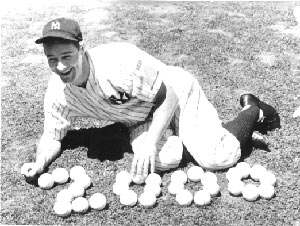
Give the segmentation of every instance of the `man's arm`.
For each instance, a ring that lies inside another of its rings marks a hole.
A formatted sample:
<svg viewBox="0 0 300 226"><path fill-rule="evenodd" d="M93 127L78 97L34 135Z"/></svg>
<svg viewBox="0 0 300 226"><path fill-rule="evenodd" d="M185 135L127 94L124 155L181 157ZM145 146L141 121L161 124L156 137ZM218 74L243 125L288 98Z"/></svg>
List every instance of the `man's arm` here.
<svg viewBox="0 0 300 226"><path fill-rule="evenodd" d="M25 179L31 180L35 179L37 175L41 174L50 163L60 154L61 150L61 142L48 137L44 134L43 134L37 146L36 155L36 161L31 163L26 163L22 166L21 171L21 173L27 178Z"/></svg>
<svg viewBox="0 0 300 226"><path fill-rule="evenodd" d="M149 168L149 163L151 168L151 172L154 172L155 168L155 158L157 150L156 145L161 138L168 126L178 105L178 99L172 88L162 82L161 86L155 98L155 108L151 125L147 133L146 139L143 144L143 150L137 150L132 163L131 173L132 175L147 176Z"/></svg>

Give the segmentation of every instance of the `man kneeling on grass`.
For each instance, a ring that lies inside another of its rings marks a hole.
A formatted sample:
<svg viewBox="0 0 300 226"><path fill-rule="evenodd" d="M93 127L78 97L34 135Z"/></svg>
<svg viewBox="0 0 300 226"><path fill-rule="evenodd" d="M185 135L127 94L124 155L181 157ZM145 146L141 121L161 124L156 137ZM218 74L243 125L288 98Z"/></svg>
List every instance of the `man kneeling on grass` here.
<svg viewBox="0 0 300 226"><path fill-rule="evenodd" d="M64 18L58 18L47 23L44 28L42 37L36 40L36 44L43 44L44 50L49 66L53 73L50 79L46 93L44 103L45 116L43 133L37 148L36 161L31 163L25 163L22 167L21 172L27 179L31 179L40 174L61 153L61 142L75 118L85 116L122 123L129 128L132 147L134 154L131 169L132 176L146 177L149 172L166 170L178 167L182 157L182 143L187 150L198 164L205 169L214 170L227 168L237 163L241 156L241 147L251 139L254 130L264 133L278 127L280 119L275 109L251 94L245 94L240 97L240 102L243 109L234 120L224 124L220 121L216 110L207 99L198 82L191 74L179 67L168 66L131 44L125 43L117 43L103 44L87 51L81 44L82 36L78 22ZM176 140L181 142L174 142L174 135Z"/></svg>

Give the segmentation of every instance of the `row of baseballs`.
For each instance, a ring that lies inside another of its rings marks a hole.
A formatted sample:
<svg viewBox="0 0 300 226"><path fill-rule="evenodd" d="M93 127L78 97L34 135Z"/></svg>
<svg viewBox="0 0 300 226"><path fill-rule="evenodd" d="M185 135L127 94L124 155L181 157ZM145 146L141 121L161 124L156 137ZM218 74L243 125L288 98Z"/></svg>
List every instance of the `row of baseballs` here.
<svg viewBox="0 0 300 226"><path fill-rule="evenodd" d="M271 199L275 194L275 187L277 180L275 175L264 167L258 164L251 167L249 163L244 162L240 162L234 167L229 169L226 174L226 178L228 179L228 190L230 194L234 196L238 196L242 194L245 199L249 201L255 201L259 197L267 199ZM249 183L245 184L242 180L249 177L255 181L260 183L257 187L255 184Z"/></svg>
<svg viewBox="0 0 300 226"><path fill-rule="evenodd" d="M205 205L211 203L211 197L216 196L220 191L220 187L217 183L217 178L214 173L208 172L204 173L203 169L198 166L192 166L186 173L180 169L171 174L171 181L168 187L169 193L176 196L176 200L178 204L183 206L190 205L194 201L196 205ZM126 171L122 171L116 174L116 180L113 186L113 191L115 194L120 196L120 202L122 205L133 206L138 202L143 206L147 207L151 207L155 205L157 196L161 195L161 177L155 173L149 174L147 178L140 177L136 177L132 178L130 174ZM188 190L184 188L185 183L187 183L188 179L193 182L197 182L201 180L203 185L203 190L197 191L194 195ZM144 192L138 197L134 191L129 189L131 182L137 184L141 184L145 183Z"/></svg>
<svg viewBox="0 0 300 226"><path fill-rule="evenodd" d="M91 185L91 180L89 176L86 173L85 169L81 166L75 166L70 169L70 173L64 168L57 168L52 171L52 173L44 173L39 176L38 180L38 184L40 188L45 189L50 189L54 186L55 182L57 184L62 184L67 183L70 177L72 180L82 184L85 189Z"/></svg>

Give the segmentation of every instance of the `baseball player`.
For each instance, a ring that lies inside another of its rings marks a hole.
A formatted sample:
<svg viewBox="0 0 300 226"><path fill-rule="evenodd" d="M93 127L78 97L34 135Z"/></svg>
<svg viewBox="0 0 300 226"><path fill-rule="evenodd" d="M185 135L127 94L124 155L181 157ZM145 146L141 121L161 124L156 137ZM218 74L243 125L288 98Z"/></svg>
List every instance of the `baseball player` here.
<svg viewBox="0 0 300 226"><path fill-rule="evenodd" d="M79 25L76 21L64 18L58 18L47 23L43 30L43 36L36 40L36 44L43 44L44 52L48 60L49 67L53 73L49 81L44 101L44 130L38 144L35 162L25 163L22 167L21 172L26 178L31 179L41 173L61 152L61 142L76 117L93 117L98 119L122 123L129 128L132 147L134 154L131 169L132 176L146 176L150 172L175 168L179 165L182 158L182 145L186 146L187 150L201 167L212 170L228 168L236 163L241 155L241 147L251 139L253 131L257 130L263 133L274 129L280 124L279 116L275 109L251 94L244 94L240 99L243 109L233 121L223 124L220 120L216 110L206 97L198 82L191 74L179 67L168 66L131 44L127 43L115 43L103 44L87 51L81 44L82 36Z"/></svg>

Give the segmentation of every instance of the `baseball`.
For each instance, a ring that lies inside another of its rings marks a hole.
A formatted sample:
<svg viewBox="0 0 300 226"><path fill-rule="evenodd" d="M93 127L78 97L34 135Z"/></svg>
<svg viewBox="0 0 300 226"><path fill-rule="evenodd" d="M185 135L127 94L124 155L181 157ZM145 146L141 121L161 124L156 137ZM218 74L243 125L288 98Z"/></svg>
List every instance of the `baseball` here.
<svg viewBox="0 0 300 226"><path fill-rule="evenodd" d="M54 179L54 183L55 182L59 184L63 184L67 182L69 178L69 174L67 170L64 168L57 168L52 171L52 175Z"/></svg>
<svg viewBox="0 0 300 226"><path fill-rule="evenodd" d="M273 173L269 171L265 171L261 176L260 178L260 182L263 183L267 183L273 186L277 185L276 184L276 177Z"/></svg>
<svg viewBox="0 0 300 226"><path fill-rule="evenodd" d="M241 178L246 178L250 175L251 165L250 167L249 163L243 162L239 162L236 166L237 171L238 171L241 176Z"/></svg>
<svg viewBox="0 0 300 226"><path fill-rule="evenodd" d="M197 191L194 196L194 200L195 204L201 206L206 205L211 203L211 198L210 194L206 191L202 190L198 191Z"/></svg>
<svg viewBox="0 0 300 226"><path fill-rule="evenodd" d="M119 182L115 182L113 185L113 190L114 194L119 195L120 195L124 192L129 190L129 185L126 183Z"/></svg>
<svg viewBox="0 0 300 226"><path fill-rule="evenodd" d="M120 203L123 205L130 206L134 206L137 202L137 194L132 190L128 190L124 192L120 195Z"/></svg>
<svg viewBox="0 0 300 226"><path fill-rule="evenodd" d="M136 175L136 176L132 178L133 182L136 184L143 184L144 183L146 178L144 176Z"/></svg>
<svg viewBox="0 0 300 226"><path fill-rule="evenodd" d="M228 190L231 195L236 196L240 195L241 194L244 187L244 182L240 181L242 180L234 179L236 180L230 180L228 184Z"/></svg>
<svg viewBox="0 0 300 226"><path fill-rule="evenodd" d="M191 181L195 182L199 182L201 179L202 174L204 173L203 169L199 166L192 166L192 167L188 169L187 174L188 179Z"/></svg>
<svg viewBox="0 0 300 226"><path fill-rule="evenodd" d="M53 187L54 183L54 179L52 175L48 173L44 173L43 175L42 173L38 179L38 183L39 187L41 187L43 189L49 189Z"/></svg>
<svg viewBox="0 0 300 226"><path fill-rule="evenodd" d="M92 182L91 183L91 178L86 174L81 174L77 176L75 180L75 182L81 184L84 188L85 189L86 189L91 186Z"/></svg>
<svg viewBox="0 0 300 226"><path fill-rule="evenodd" d="M180 191L184 189L184 184L180 182L172 182L172 180L168 187L168 190L170 194L175 195Z"/></svg>
<svg viewBox="0 0 300 226"><path fill-rule="evenodd" d="M272 184L265 183L261 183L259 187L258 186L259 193L261 197L267 199L271 199L275 194L275 190L274 186L270 185Z"/></svg>
<svg viewBox="0 0 300 226"><path fill-rule="evenodd" d="M160 195L161 191L161 189L160 185L156 184L152 183L154 184L146 184L144 188L144 192L148 192L154 194L156 197Z"/></svg>
<svg viewBox="0 0 300 226"><path fill-rule="evenodd" d="M159 174L155 173L150 173L152 174L149 174L145 181L146 184L158 184L160 187L162 180Z"/></svg>
<svg viewBox="0 0 300 226"><path fill-rule="evenodd" d="M241 174L239 173L237 168L233 167L234 168L230 168L226 173L226 177L228 181L239 179L238 180L242 179L241 178Z"/></svg>
<svg viewBox="0 0 300 226"><path fill-rule="evenodd" d="M90 197L88 201L89 201L89 204L91 208L96 210L100 210L104 209L107 203L107 199L106 198L103 194L99 193L96 193L94 194Z"/></svg>
<svg viewBox="0 0 300 226"><path fill-rule="evenodd" d="M72 182L68 188L68 191L72 194L73 198L79 197L83 196L85 192L84 188L81 184L74 182L73 183Z"/></svg>
<svg viewBox="0 0 300 226"><path fill-rule="evenodd" d="M59 201L55 203L54 206L53 211L54 209L55 214L61 217L66 217L70 215L72 210L72 207L71 202L67 202Z"/></svg>
<svg viewBox="0 0 300 226"><path fill-rule="evenodd" d="M191 204L193 200L193 194L188 190L184 189L180 191L176 194L176 200L179 204L180 205L187 206Z"/></svg>
<svg viewBox="0 0 300 226"><path fill-rule="evenodd" d="M244 198L248 201L254 201L258 198L259 194L259 192L258 187L252 184L246 184L243 189L242 192Z"/></svg>
<svg viewBox="0 0 300 226"><path fill-rule="evenodd" d="M63 202L71 202L73 198L73 194L67 189L63 189L61 190L57 193L56 200L58 202L62 201Z"/></svg>
<svg viewBox="0 0 300 226"><path fill-rule="evenodd" d="M259 181L261 176L266 172L266 168L262 166L257 164L258 165L254 165L250 170L250 175L253 180L258 181Z"/></svg>
<svg viewBox="0 0 300 226"><path fill-rule="evenodd" d="M86 173L85 169L81 166L75 166L71 168L70 173L70 178L73 180L75 180L78 176L82 174L86 174Z"/></svg>
<svg viewBox="0 0 300 226"><path fill-rule="evenodd" d="M176 171L172 173L171 178L171 182L180 182L184 184L187 182L187 175L184 171L180 170L176 170Z"/></svg>
<svg viewBox="0 0 300 226"><path fill-rule="evenodd" d="M203 185L213 183L217 183L217 178L215 174L211 172L207 172L203 173L201 177L201 181Z"/></svg>
<svg viewBox="0 0 300 226"><path fill-rule="evenodd" d="M77 198L73 200L71 204L72 206L73 211L77 213L83 213L87 212L87 211L89 207L89 203L87 199L83 197L77 197Z"/></svg>
<svg viewBox="0 0 300 226"><path fill-rule="evenodd" d="M153 207L155 205L156 201L156 197L153 193L145 192L141 194L138 200L141 205L147 207Z"/></svg>
<svg viewBox="0 0 300 226"><path fill-rule="evenodd" d="M129 185L132 181L132 178L129 172L125 171L121 171L117 173L116 176L116 182L125 182Z"/></svg>
<svg viewBox="0 0 300 226"><path fill-rule="evenodd" d="M217 183L213 182L212 183L208 183L204 184L203 189L203 190L208 192L211 196L215 196L219 194L220 192L220 187Z"/></svg>

